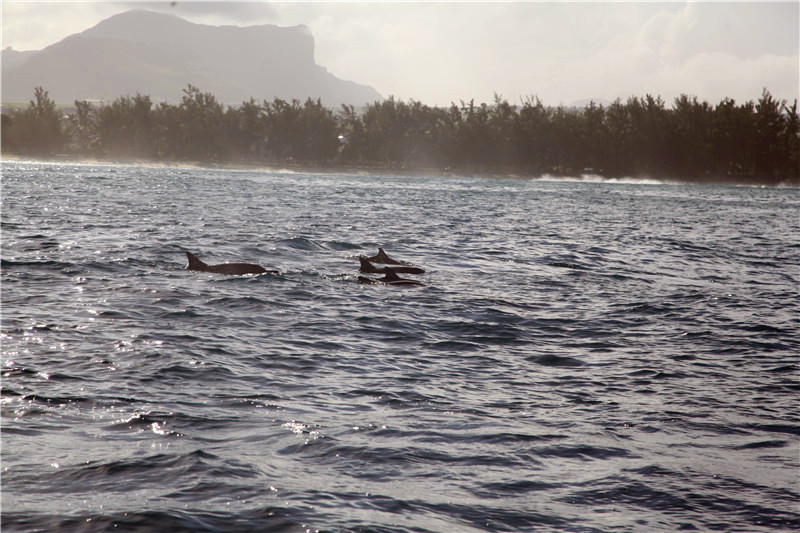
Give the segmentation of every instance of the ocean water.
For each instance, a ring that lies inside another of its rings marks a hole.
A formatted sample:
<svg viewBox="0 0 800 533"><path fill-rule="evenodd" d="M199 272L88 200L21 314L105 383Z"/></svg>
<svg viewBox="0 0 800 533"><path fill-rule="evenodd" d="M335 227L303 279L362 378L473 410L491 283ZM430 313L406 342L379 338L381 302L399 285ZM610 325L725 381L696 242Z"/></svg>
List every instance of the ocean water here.
<svg viewBox="0 0 800 533"><path fill-rule="evenodd" d="M263 531L462 532L495 531L796 531L800 526L800 291L800 190L568 180L564 181L4 162L2 182L2 530L7 531ZM358 255L374 255L380 245L391 256L427 269L419 287L358 284ZM280 273L231 277L185 270L187 250L209 263L253 262Z"/></svg>

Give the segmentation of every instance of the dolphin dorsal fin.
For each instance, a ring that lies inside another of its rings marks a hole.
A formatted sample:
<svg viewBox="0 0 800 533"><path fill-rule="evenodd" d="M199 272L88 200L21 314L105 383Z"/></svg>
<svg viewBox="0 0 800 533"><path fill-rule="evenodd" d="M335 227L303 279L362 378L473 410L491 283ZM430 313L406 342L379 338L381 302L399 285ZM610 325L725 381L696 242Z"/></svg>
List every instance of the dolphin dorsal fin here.
<svg viewBox="0 0 800 533"><path fill-rule="evenodd" d="M388 267L384 268L385 274L384 281L399 281L401 278L397 275L395 271Z"/></svg>
<svg viewBox="0 0 800 533"><path fill-rule="evenodd" d="M200 260L193 254L187 251L186 254L188 259L188 263L187 270L203 270L208 266Z"/></svg>

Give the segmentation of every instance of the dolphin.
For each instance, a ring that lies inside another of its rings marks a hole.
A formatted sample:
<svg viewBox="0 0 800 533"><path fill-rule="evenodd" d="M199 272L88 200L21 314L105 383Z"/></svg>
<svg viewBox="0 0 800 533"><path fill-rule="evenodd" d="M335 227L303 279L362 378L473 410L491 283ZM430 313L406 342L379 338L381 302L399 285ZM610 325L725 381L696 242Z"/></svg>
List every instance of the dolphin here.
<svg viewBox="0 0 800 533"><path fill-rule="evenodd" d="M377 268L367 259L363 257L358 257L361 263L360 272L363 273L386 273L389 267ZM425 270L416 267L404 266L394 266L390 269L397 273L420 274L424 274Z"/></svg>
<svg viewBox="0 0 800 533"><path fill-rule="evenodd" d="M398 265L403 264L389 257L382 248L378 248L378 254L374 256L365 258L370 262L378 264L385 264Z"/></svg>
<svg viewBox="0 0 800 533"><path fill-rule="evenodd" d="M369 284L376 283L383 283L391 285L425 285L422 283L415 280L400 278L392 268L384 267L385 275L383 278L372 278L361 276L358 277L359 283L365 283Z"/></svg>
<svg viewBox="0 0 800 533"><path fill-rule="evenodd" d="M257 274L266 273L277 274L280 272L273 270L267 270L259 265L244 263L226 263L214 265L208 265L197 258L193 253L186 252L188 260L187 270L201 271L231 275Z"/></svg>

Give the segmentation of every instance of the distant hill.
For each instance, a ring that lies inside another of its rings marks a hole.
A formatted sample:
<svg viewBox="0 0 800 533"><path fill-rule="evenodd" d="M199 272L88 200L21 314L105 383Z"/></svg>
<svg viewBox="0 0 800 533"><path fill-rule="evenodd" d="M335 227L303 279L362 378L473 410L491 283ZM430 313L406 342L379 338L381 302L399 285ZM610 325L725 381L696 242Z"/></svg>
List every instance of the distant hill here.
<svg viewBox="0 0 800 533"><path fill-rule="evenodd" d="M40 51L20 52L8 49L2 51L2 99L6 102L31 100L35 86L43 86L56 102L70 102L74 100L112 100L120 96L140 94L148 95L155 101L179 101L187 85L191 84L229 104L238 104L253 97L259 100L321 98L326 105L335 106L341 103L361 105L381 99L381 95L372 87L337 78L314 60L314 38L305 26L283 27L264 25L244 27L197 25L173 15L135 10L116 15L81 33L72 35Z"/></svg>
<svg viewBox="0 0 800 533"><path fill-rule="evenodd" d="M37 53L36 51L15 51L9 47L2 51L2 61L4 72L6 68L11 69L19 66L26 62L29 58Z"/></svg>

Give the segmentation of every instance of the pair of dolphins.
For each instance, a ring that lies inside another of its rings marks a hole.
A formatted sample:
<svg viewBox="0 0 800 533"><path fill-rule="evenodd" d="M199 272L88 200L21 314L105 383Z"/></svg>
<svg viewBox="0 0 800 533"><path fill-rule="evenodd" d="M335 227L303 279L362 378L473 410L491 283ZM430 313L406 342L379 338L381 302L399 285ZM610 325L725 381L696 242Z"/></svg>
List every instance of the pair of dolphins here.
<svg viewBox="0 0 800 533"><path fill-rule="evenodd" d="M361 264L360 273L384 273L384 278L372 278L361 276L357 277L360 283L374 283L379 282L392 285L422 285L422 283L415 280L400 278L397 273L423 274L424 270L416 267L408 266L376 267L371 263L397 265L403 265L402 263L389 257L382 248L378 248L378 254L371 257L360 257ZM257 264L241 263L225 263L213 265L206 264L190 252L186 252L188 260L187 270L209 272L230 275L261 274L263 273L278 274L277 270L268 270Z"/></svg>
<svg viewBox="0 0 800 533"><path fill-rule="evenodd" d="M411 266L400 266L402 263L389 257L382 248L378 248L378 255L366 258L362 256L358 258L361 262L360 273L384 273L384 278L371 278L363 276L358 277L359 283L374 283L379 282L392 285L423 285L421 282L414 280L398 277L397 273L423 274L425 272L423 269ZM371 263L394 265L391 267L386 266L381 268L376 267Z"/></svg>

